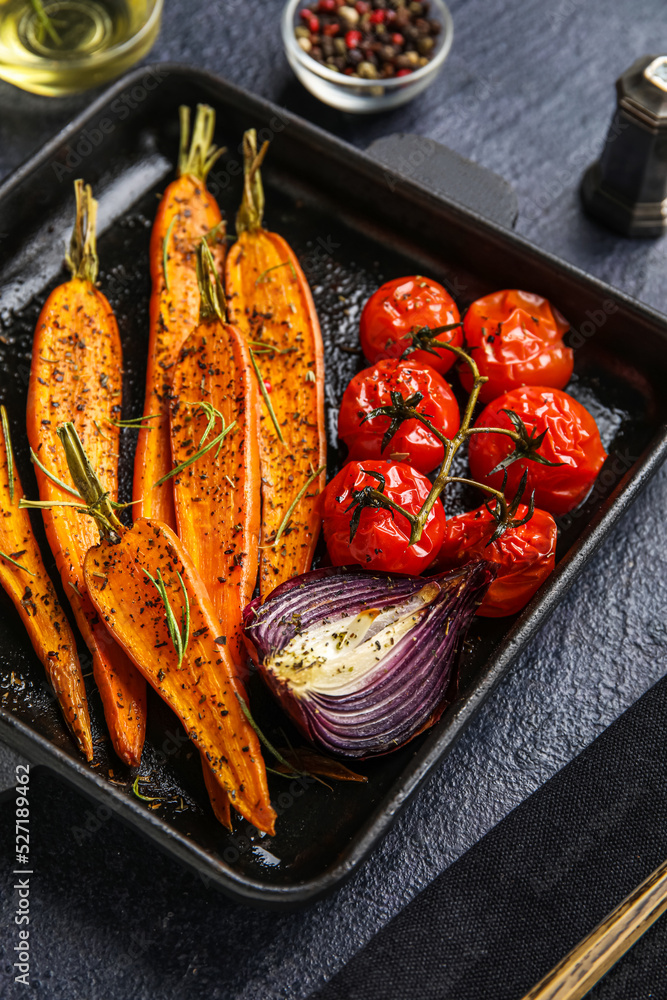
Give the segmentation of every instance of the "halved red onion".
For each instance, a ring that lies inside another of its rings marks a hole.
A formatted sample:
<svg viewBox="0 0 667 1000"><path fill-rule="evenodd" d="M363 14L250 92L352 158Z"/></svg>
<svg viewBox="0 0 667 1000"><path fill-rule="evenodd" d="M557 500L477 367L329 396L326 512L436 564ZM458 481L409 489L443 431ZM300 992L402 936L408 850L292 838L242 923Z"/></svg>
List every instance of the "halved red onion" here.
<svg viewBox="0 0 667 1000"><path fill-rule="evenodd" d="M398 748L438 718L461 643L473 615L493 578L494 570L488 563L479 562L428 578L369 572L359 567L333 567L313 571L283 583L262 604L255 600L245 609L245 632L257 651L258 669L293 721L308 739L330 752L351 757L368 757Z"/></svg>

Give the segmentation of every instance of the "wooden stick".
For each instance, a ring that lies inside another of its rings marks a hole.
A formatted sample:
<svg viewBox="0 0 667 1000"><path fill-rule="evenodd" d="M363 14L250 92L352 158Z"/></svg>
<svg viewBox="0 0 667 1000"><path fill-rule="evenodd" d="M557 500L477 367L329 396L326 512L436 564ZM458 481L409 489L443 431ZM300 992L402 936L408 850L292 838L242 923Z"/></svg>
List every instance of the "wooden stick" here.
<svg viewBox="0 0 667 1000"><path fill-rule="evenodd" d="M581 1000L588 992L634 944L643 934L667 909L667 861L665 861L558 964L534 987L526 994L523 1000Z"/></svg>

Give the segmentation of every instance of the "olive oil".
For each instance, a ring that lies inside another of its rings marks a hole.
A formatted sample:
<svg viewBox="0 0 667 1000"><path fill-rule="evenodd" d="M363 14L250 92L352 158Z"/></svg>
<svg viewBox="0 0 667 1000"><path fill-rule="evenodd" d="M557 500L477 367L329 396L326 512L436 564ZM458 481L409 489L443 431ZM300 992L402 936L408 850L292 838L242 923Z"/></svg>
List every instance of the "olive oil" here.
<svg viewBox="0 0 667 1000"><path fill-rule="evenodd" d="M162 0L16 0L0 0L0 78L32 92L53 96L77 92L100 84L124 71L148 52L155 40L159 29Z"/></svg>

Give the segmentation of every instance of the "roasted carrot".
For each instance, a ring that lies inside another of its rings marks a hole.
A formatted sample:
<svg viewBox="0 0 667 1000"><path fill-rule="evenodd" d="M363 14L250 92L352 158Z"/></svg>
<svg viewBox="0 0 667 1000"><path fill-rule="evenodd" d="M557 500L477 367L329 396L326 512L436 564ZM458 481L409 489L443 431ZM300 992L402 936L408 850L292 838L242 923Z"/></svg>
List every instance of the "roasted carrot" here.
<svg viewBox="0 0 667 1000"><path fill-rule="evenodd" d="M207 793L216 819L229 830L232 831L231 813L229 797L226 791L217 780L215 773L210 767L204 753L202 753L202 769Z"/></svg>
<svg viewBox="0 0 667 1000"><path fill-rule="evenodd" d="M131 528L121 532L118 543L104 542L89 551L85 560L85 579L93 601L117 640L157 692L176 713L230 799L234 808L260 830L273 834L275 816L271 808L260 746L255 732L246 721L238 698L247 699L225 646L217 643L218 624L216 615L192 561L176 535L165 524L140 517ZM187 634L181 636L182 650L177 651L167 615L172 615L179 629L189 620ZM163 584L166 601L160 596L159 583Z"/></svg>
<svg viewBox="0 0 667 1000"><path fill-rule="evenodd" d="M260 593L265 598L277 585L309 569L320 529L320 494L325 482L326 442L324 419L324 369L321 333L310 289L294 252L282 237L262 228L264 197L259 169L267 144L258 155L254 129L244 135L245 179L243 201L236 220L238 239L228 254L225 271L229 321L244 331L263 398L259 440L262 487L262 509L260 569Z"/></svg>
<svg viewBox="0 0 667 1000"><path fill-rule="evenodd" d="M246 655L242 629L242 611L252 598L257 576L261 500L259 458L260 396L247 345L238 329L226 323L224 298L210 250L204 242L198 252L201 299L200 325L186 341L174 371L171 422L172 456L178 472L173 478L178 535L188 551L206 587L234 662L243 677Z"/></svg>
<svg viewBox="0 0 667 1000"><path fill-rule="evenodd" d="M101 618L156 691L177 714L190 738L194 741L235 809L259 829L273 834L275 815L270 803L265 769L258 737L246 717L246 695L219 631L217 617L200 578L183 544L169 527L152 519L138 518L130 529L121 524L84 451L73 424L68 422L58 430L73 480L92 519L98 524L101 541L85 554L84 573L87 590Z"/></svg>
<svg viewBox="0 0 667 1000"><path fill-rule="evenodd" d="M117 499L118 428L116 424L121 408L122 355L117 323L106 297L95 288L98 266L95 242L96 204L89 188L76 181L77 216L68 258L72 279L53 290L41 312L35 332L28 397L27 425L41 501L76 503L66 462L56 434L56 424L71 419L101 474L112 501ZM111 637L89 599L83 578L83 557L96 540L95 526L72 507L63 506L43 512L47 537L80 630L93 658L93 670L114 748L121 759L133 767L140 762L146 723L146 689L144 680Z"/></svg>
<svg viewBox="0 0 667 1000"><path fill-rule="evenodd" d="M256 582L260 523L259 418L260 396L246 343L238 330L226 323L224 296L209 247L204 239L197 250L197 270L201 300L199 325L184 343L173 377L173 400L170 419L172 455L178 473L173 476L177 530L201 577L213 605L238 676L244 678L246 653L242 627L242 610L251 599ZM216 818L227 827L230 823L228 802L203 756L202 761L206 786Z"/></svg>
<svg viewBox="0 0 667 1000"><path fill-rule="evenodd" d="M149 346L144 414L147 419L139 433L134 466L133 494L137 516L154 517L176 529L172 480L163 478L171 468L169 412L173 366L186 339L199 323L199 298L195 258L196 246L204 235L213 232L210 241L219 269L224 261L225 236L218 205L206 188L206 176L221 152L212 143L215 119L214 110L199 104L190 146L189 141L190 120L188 107L181 107L181 143L177 178L167 188L161 200L151 235L150 252L151 293Z"/></svg>
<svg viewBox="0 0 667 1000"><path fill-rule="evenodd" d="M24 494L14 463L6 412L3 405L0 409L0 583L11 599L24 624L33 647L43 665L58 700L66 723L79 747L89 761L94 757L86 694L74 636L44 565L32 528L28 511L18 507Z"/></svg>

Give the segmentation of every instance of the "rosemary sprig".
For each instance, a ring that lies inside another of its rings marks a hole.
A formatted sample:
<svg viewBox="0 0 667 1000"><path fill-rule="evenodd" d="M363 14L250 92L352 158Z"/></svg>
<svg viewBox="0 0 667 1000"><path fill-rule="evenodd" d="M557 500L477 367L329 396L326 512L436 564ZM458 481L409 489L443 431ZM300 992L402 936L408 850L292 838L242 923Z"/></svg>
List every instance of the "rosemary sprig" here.
<svg viewBox="0 0 667 1000"><path fill-rule="evenodd" d="M102 536L115 543L120 540L119 532L122 526L115 512L132 504L119 503L111 499L109 492L105 491L87 456L73 423L69 421L57 426L57 434L64 448L70 474L79 491L80 501L32 501L23 499L19 500L19 508L40 509L51 509L59 507L71 507L82 513L94 518Z"/></svg>
<svg viewBox="0 0 667 1000"><path fill-rule="evenodd" d="M286 261L281 262L268 268L259 275L255 282L255 287L266 281L266 276L273 271L284 266L289 266L293 277L297 280L297 274L293 263L290 259Z"/></svg>
<svg viewBox="0 0 667 1000"><path fill-rule="evenodd" d="M255 721L246 702L238 692L235 692L242 711L246 719L254 731L260 741L279 763L288 768L294 777L306 775L309 772L301 771L288 763L288 762L272 744L259 727Z"/></svg>
<svg viewBox="0 0 667 1000"><path fill-rule="evenodd" d="M199 450L193 455L186 459L158 480L154 485L158 486L174 476L178 475L191 465L217 446L219 450L225 437L236 425L236 420L225 426L223 415L209 403L203 401L195 404L208 418L208 423L200 441ZM223 429L210 441L204 445L203 444L214 425L216 419L220 419Z"/></svg>
<svg viewBox="0 0 667 1000"><path fill-rule="evenodd" d="M226 223L226 219L221 219L221 221L211 228L202 238L206 243L208 247L211 243L216 244L223 245L227 242Z"/></svg>
<svg viewBox="0 0 667 1000"><path fill-rule="evenodd" d="M250 358L258 380L259 388L272 420L278 437L281 443L285 444L284 438L267 391L264 381L257 363L254 350L250 348Z"/></svg>
<svg viewBox="0 0 667 1000"><path fill-rule="evenodd" d="M35 574L10 556L2 551L0 551L0 558L1 558L12 564L24 572L31 576L35 576Z"/></svg>
<svg viewBox="0 0 667 1000"><path fill-rule="evenodd" d="M33 464L37 465L46 476L55 484L70 494L81 499L80 495L76 489L72 486L69 486L63 481L50 472L41 462L31 447L30 452L30 457Z"/></svg>
<svg viewBox="0 0 667 1000"><path fill-rule="evenodd" d="M89 508L80 502L72 501L37 501L21 498L19 501L19 509L53 509L59 507L72 507L77 509L81 513L90 513Z"/></svg>
<svg viewBox="0 0 667 1000"><path fill-rule="evenodd" d="M259 727L253 717L247 704L238 692L235 692L242 711L246 719L260 741L278 762L287 769L287 773L281 772L276 772L272 769L267 767L267 770L279 774L283 777L310 777L331 790L331 787L319 777L311 771L303 770L290 763L273 745Z"/></svg>
<svg viewBox="0 0 667 1000"><path fill-rule="evenodd" d="M326 464L324 464L310 476L304 485L299 491L292 503L289 507L280 525L272 542L261 546L262 549L275 547L283 534L296 507L312 483L326 468Z"/></svg>
<svg viewBox="0 0 667 1000"><path fill-rule="evenodd" d="M177 569L176 573L184 596L185 603L181 610L181 624L179 624L170 603L166 586L159 567L156 579L144 568L142 568L144 573L157 589L164 604L168 632L178 658L178 667L180 668L189 642L190 634L190 613L188 596L182 576Z"/></svg>
<svg viewBox="0 0 667 1000"><path fill-rule="evenodd" d="M13 452L6 408L3 404L0 408L0 419L5 447L10 503L14 504L14 469Z"/></svg>
<svg viewBox="0 0 667 1000"><path fill-rule="evenodd" d="M109 419L106 421L111 425L119 428L144 429L151 429L150 426L143 423L144 420L158 419L161 414L154 414L133 418L129 418L117 421Z"/></svg>
<svg viewBox="0 0 667 1000"><path fill-rule="evenodd" d="M146 796L139 791L139 782L145 782L150 781L151 775L142 776L140 775L135 778L132 786L132 790L135 796L141 800L149 802L162 801L159 797Z"/></svg>
<svg viewBox="0 0 667 1000"><path fill-rule="evenodd" d="M179 216L177 213L171 220L164 238L163 241L162 253L163 273L164 282L166 291L170 291L167 268L168 258L168 252L169 242L173 228Z"/></svg>
<svg viewBox="0 0 667 1000"><path fill-rule="evenodd" d="M256 351L255 353L274 354L283 355L296 352L299 349L295 346L282 349L277 348L272 345L262 341L248 340L247 343L252 347L256 347L261 349L260 351Z"/></svg>
<svg viewBox="0 0 667 1000"><path fill-rule="evenodd" d="M225 426L224 418L220 411L215 408L212 404L205 401L198 404L199 409L208 419L207 425L200 439L199 446L202 447L205 441L215 424L216 419L220 419L223 429Z"/></svg>

